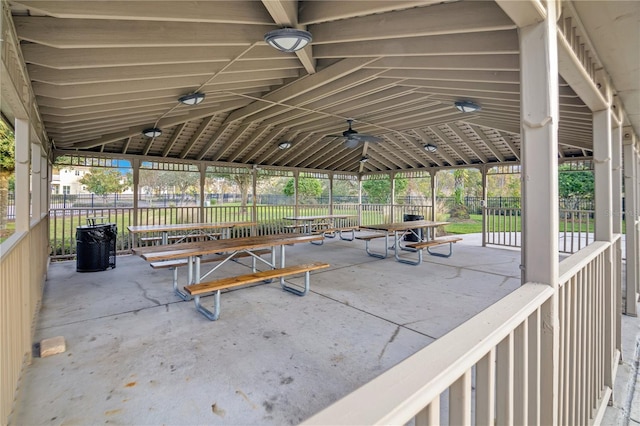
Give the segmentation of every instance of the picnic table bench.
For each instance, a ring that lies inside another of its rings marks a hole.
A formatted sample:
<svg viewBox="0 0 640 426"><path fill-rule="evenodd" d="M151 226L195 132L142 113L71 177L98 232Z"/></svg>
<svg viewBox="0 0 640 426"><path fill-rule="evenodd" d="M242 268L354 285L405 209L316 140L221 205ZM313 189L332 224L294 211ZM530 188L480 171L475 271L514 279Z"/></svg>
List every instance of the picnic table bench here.
<svg viewBox="0 0 640 426"><path fill-rule="evenodd" d="M284 284L284 280L281 280L281 285L284 290L300 296L304 296L308 293L310 286L310 272L316 270L330 267L329 263L315 262L313 263L290 266L247 274L217 279L216 280L189 285L184 287L185 292L193 297L196 309L207 318L213 321L218 320L220 313L220 291L224 289L229 289L263 281L268 281L278 278L282 278L304 273L304 290L299 290ZM215 292L214 299L214 307L212 312L200 304L200 296L209 294Z"/></svg>

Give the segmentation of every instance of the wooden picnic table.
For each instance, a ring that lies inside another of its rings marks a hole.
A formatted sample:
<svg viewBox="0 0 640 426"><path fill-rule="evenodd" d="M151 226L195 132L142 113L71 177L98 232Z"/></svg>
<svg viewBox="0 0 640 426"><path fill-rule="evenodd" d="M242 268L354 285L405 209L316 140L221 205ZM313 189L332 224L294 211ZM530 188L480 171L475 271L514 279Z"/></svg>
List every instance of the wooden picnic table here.
<svg viewBox="0 0 640 426"><path fill-rule="evenodd" d="M177 242L185 239L186 235L201 234L207 234L207 231L216 230L220 230L222 234L221 238L229 238L230 230L236 227L253 227L258 224L253 221L236 221L232 222L211 222L197 223L150 225L131 225L126 228L132 236L132 247L138 247L134 240L136 235L151 233L161 233L161 245L168 245L169 233L179 231L185 233L185 238L181 238Z"/></svg>
<svg viewBox="0 0 640 426"><path fill-rule="evenodd" d="M327 214L325 215L289 216L284 217L283 219L296 222L296 224L291 227L302 229L303 233L310 234L316 233L325 235L329 237L334 237L336 233L340 235L340 238L349 241L353 240L353 231L358 228L357 225L351 225L340 222L355 217L358 215L346 214ZM341 234L344 231L352 231L352 238L343 238ZM313 244L321 245L322 241Z"/></svg>
<svg viewBox="0 0 640 426"><path fill-rule="evenodd" d="M324 237L320 235L304 235L278 234L270 235L223 239L163 246L134 248L133 252L149 262L168 261L178 259L187 259L187 268L188 272L187 285L196 284L206 277L214 273L228 261L236 257L250 255L254 262L251 268L255 271L255 260L260 261L272 269L285 268L285 246L295 244L316 241ZM201 257L214 254L222 254L220 259L216 266L204 274L200 272ZM268 261L253 252L267 248L271 249L271 256ZM178 288L176 280L174 280L174 290L178 296L187 301L190 297ZM280 247L280 261L276 263L276 247ZM284 278L281 278L281 284L284 288Z"/></svg>
<svg viewBox="0 0 640 426"><path fill-rule="evenodd" d="M436 228L451 223L442 221L418 220L414 221L407 221L369 225L361 225L360 230L369 230L378 232L379 234L355 237L366 241L365 248L368 255L379 258L387 258L389 253L389 248L393 248L395 258L398 262L416 265L422 263L422 248L427 247L428 244L435 245L450 243L450 241L440 240L436 240ZM372 239L385 237L385 250L384 254L374 252L370 250L369 244ZM400 258L400 250L417 251L419 255L418 262ZM412 236L411 240L415 240L417 244L403 244L404 236ZM389 235L393 235L393 245L389 247L387 240ZM422 233L415 231L420 229L427 231ZM424 247L419 243L427 243Z"/></svg>

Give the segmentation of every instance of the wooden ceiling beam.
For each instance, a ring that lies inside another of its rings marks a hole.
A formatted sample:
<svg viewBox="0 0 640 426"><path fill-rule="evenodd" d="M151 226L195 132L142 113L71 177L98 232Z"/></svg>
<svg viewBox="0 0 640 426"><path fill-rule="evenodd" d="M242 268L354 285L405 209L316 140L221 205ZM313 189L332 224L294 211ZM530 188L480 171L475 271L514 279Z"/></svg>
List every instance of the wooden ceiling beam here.
<svg viewBox="0 0 640 426"><path fill-rule="evenodd" d="M167 64L162 66L153 65L101 68L57 70L35 65L29 65L28 70L31 80L57 85L69 85L139 80L173 78L180 78L198 76L202 82L206 81L216 74L216 82L218 82L219 76L238 73L256 73L279 71L283 70L288 71L287 75L291 75L291 70L295 70L299 63L295 60L278 60L266 61L252 61L241 64L236 63L226 68L224 63Z"/></svg>
<svg viewBox="0 0 640 426"><path fill-rule="evenodd" d="M252 25L271 23L268 13L263 8L256 8L254 1L233 0L209 2L182 2L150 1L138 2L132 1L120 2L116 8L113 1L70 2L58 1L39 1L19 0L14 2L36 12L60 18L77 19L108 20L126 20L163 22L216 23L228 23Z"/></svg>
<svg viewBox="0 0 640 426"><path fill-rule="evenodd" d="M428 143L432 143L438 146L438 150L431 156L434 157L439 156L445 160L449 165L456 165L457 161L447 154L444 149L444 146L439 146L437 142L432 140L432 138L428 136L426 132L421 129L417 128L413 131L421 138L421 142L424 144Z"/></svg>
<svg viewBox="0 0 640 426"><path fill-rule="evenodd" d="M504 54L511 55L519 53L519 45L517 31L513 30L505 30L482 33L473 33L440 35L399 39L386 39L378 40L374 43L367 41L363 41L347 43L314 44L314 57L319 58L347 58L380 56L391 57L397 56L399 57L449 54L454 55L483 55L490 54L497 55ZM379 54L385 52L384 56Z"/></svg>
<svg viewBox="0 0 640 426"><path fill-rule="evenodd" d="M22 49L26 64L33 64L55 69L79 69L153 65L187 64L229 62L242 53L247 48L240 46L148 47L112 48L92 49L94 48L62 49L36 44L23 44ZM239 62L246 62L258 60L289 60L291 57L268 46L256 46L243 55Z"/></svg>
<svg viewBox="0 0 640 426"><path fill-rule="evenodd" d="M191 87L198 88L202 82L202 77L192 76L190 77L177 77L162 79L140 80L103 83L95 83L64 86L53 85L46 83L34 82L33 87L36 95L52 97L60 99L84 98L115 94L130 95L137 93L172 88L183 90ZM204 91L228 90L228 83L244 83L244 87L266 86L270 80L275 84L281 84L283 79L297 76L296 70L277 70L273 71L252 73L223 74L215 80L215 84L209 84L205 86Z"/></svg>
<svg viewBox="0 0 640 426"><path fill-rule="evenodd" d="M415 8L381 14L369 14L365 16L351 18L347 26L342 20L325 22L320 25L313 25L309 27L314 36L314 43L318 44L356 42L386 39L395 39L430 36L448 34L470 33L516 29L514 23L492 2L459 2L427 7Z"/></svg>
<svg viewBox="0 0 640 426"><path fill-rule="evenodd" d="M375 60L375 58L356 58L354 59L345 59L315 74L306 76L299 79L264 96L261 100L255 101L246 107L235 111L228 117L229 121L240 120L269 108L280 103L285 102L303 93L307 93L332 81L339 79L356 71L364 67L369 63Z"/></svg>
<svg viewBox="0 0 640 426"><path fill-rule="evenodd" d="M183 124L178 125L171 136L169 140L166 144L162 152L162 157L167 157L167 156L171 150L182 133L186 126L186 123L181 123Z"/></svg>
<svg viewBox="0 0 640 426"><path fill-rule="evenodd" d="M241 46L248 47L255 43L263 40L264 34L274 29L274 25L237 25L231 24L188 22L165 22L160 25L156 22L148 21L101 20L83 19L61 19L46 17L25 17L15 16L14 21L19 37L22 40L58 48L115 48L167 46L172 47L185 46ZM199 37L192 37L195 33Z"/></svg>
<svg viewBox="0 0 640 426"><path fill-rule="evenodd" d="M470 129L474 132L474 135L484 143L498 161L505 162L505 157L489 138L487 138L481 128L477 126L468 125Z"/></svg>

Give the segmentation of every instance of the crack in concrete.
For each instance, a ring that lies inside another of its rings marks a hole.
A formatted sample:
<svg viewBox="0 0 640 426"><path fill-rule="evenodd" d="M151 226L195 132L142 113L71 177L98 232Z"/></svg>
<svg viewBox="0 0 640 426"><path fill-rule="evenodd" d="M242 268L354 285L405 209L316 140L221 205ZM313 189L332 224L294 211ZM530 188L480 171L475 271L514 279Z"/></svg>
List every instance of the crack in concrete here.
<svg viewBox="0 0 640 426"><path fill-rule="evenodd" d="M142 294L145 299L150 301L156 304L157 305L161 305L161 304L158 300L151 298L148 296L147 295L147 290L143 288L141 284L136 280L132 281L135 283L142 292L144 294Z"/></svg>
<svg viewBox="0 0 640 426"><path fill-rule="evenodd" d="M381 352L378 357L378 358L380 361L385 352L389 344L390 344L394 341L400 330L400 326L396 326L396 328L394 332L390 338L384 346Z"/></svg>

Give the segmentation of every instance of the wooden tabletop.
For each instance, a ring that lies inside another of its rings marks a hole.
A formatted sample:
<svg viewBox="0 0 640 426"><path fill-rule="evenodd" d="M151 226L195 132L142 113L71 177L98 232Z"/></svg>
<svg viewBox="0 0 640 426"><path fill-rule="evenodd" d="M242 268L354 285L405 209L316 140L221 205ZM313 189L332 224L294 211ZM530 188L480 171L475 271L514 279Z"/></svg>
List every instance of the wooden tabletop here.
<svg viewBox="0 0 640 426"><path fill-rule="evenodd" d="M449 224L450 222L435 221L423 220L418 220L416 221L408 221L371 225L361 225L359 229L368 229L372 230L392 232L397 231L403 231L411 229L420 228L431 228Z"/></svg>
<svg viewBox="0 0 640 426"><path fill-rule="evenodd" d="M157 232L179 231L183 231L203 229L219 229L246 226L254 226L258 223L251 221L238 221L236 222L221 222L197 223L175 224L153 225L143 225L135 226L131 225L127 227L130 233Z"/></svg>
<svg viewBox="0 0 640 426"><path fill-rule="evenodd" d="M308 220L308 221L312 220L335 219L357 217L357 215L341 214L329 214L325 215L321 215L303 216L288 216L283 218L287 220L303 221Z"/></svg>
<svg viewBox="0 0 640 426"><path fill-rule="evenodd" d="M150 262L164 260L179 259L186 258L190 256L199 256L222 252L228 252L248 249L254 250L284 245L309 242L320 240L324 237L320 235L277 234L278 235L270 235L253 237L233 238L217 240L213 240L176 245L136 248L133 249L134 254L140 255L141 257Z"/></svg>

